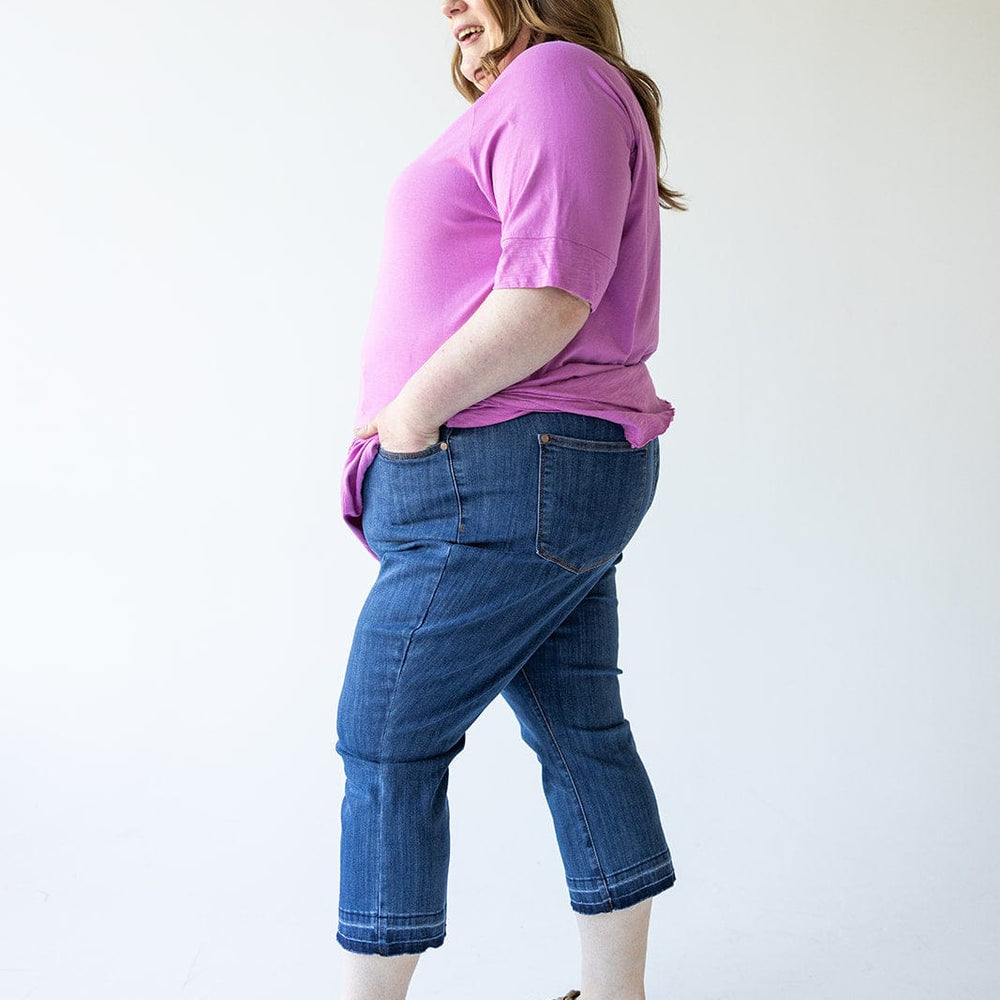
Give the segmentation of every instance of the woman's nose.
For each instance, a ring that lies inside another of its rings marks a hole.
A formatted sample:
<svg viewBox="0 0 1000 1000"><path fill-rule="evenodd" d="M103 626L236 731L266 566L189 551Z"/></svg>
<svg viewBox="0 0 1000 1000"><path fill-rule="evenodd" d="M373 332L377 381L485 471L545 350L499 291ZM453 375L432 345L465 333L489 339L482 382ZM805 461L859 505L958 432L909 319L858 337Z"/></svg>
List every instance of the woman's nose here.
<svg viewBox="0 0 1000 1000"><path fill-rule="evenodd" d="M466 7L464 0L445 0L442 4L442 12L446 17L450 17L457 13L462 12Z"/></svg>

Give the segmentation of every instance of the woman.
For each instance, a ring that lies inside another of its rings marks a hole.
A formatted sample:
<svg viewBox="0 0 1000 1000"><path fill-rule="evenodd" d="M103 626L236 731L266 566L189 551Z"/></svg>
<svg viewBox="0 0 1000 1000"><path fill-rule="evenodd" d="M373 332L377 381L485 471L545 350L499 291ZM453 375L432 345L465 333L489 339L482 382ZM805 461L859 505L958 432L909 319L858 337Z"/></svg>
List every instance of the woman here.
<svg viewBox="0 0 1000 1000"><path fill-rule="evenodd" d="M641 999L650 898L673 884L674 872L653 792L622 711L618 687L615 567L652 500L658 473L658 437L670 423L673 407L656 396L645 362L657 345L659 293L659 206L683 208L659 178L659 93L651 80L625 64L613 0L446 0L441 8L457 44L452 77L472 105L399 177L390 194L380 275L363 351L359 418L344 474L344 517L381 564L378 576L359 617L338 708L336 748L345 763L338 940L345 950L342 1000L403 999L420 952L444 941L448 860L447 766L464 745L465 731L498 693L509 703L538 758L582 943L582 1000Z"/></svg>

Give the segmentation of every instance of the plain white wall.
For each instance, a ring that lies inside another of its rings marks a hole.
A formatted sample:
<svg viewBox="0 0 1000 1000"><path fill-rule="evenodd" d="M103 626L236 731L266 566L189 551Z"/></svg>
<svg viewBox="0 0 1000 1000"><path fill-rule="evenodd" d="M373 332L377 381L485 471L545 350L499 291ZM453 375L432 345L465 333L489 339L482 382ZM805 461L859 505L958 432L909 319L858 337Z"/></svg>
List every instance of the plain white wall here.
<svg viewBox="0 0 1000 1000"><path fill-rule="evenodd" d="M448 82L449 39L436 2L347 7L312 0L6 1L0 7L0 503L0 663L0 998L15 1000L262 1000L336 996L337 841L343 770L333 748L336 700L354 618L376 566L339 521L338 476L353 417L358 352L373 289L386 191L394 176L466 107ZM662 86L670 183L688 195L689 213L664 212L662 343L653 374L678 415L664 439L660 495L621 569L623 697L659 796L679 881L654 904L648 981L650 999L992 998L1000 976L997 769L1000 452L998 5L985 0L675 4L620 0L629 57ZM453 852L448 940L420 963L411 996L546 999L578 983L576 934L535 763L501 701L479 720L452 771Z"/></svg>

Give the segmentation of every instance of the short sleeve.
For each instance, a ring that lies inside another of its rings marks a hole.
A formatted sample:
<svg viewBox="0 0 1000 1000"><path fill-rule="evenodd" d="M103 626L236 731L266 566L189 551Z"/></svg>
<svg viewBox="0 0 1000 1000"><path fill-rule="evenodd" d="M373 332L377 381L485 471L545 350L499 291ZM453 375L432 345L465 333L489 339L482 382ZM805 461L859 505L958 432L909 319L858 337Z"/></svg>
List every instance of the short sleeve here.
<svg viewBox="0 0 1000 1000"><path fill-rule="evenodd" d="M615 269L631 193L634 133L629 114L600 67L618 72L593 52L567 43L550 42L526 50L505 69L484 97L497 98L473 130L482 178L500 219L501 253L493 286L499 288L557 286L588 301L592 310L599 305Z"/></svg>

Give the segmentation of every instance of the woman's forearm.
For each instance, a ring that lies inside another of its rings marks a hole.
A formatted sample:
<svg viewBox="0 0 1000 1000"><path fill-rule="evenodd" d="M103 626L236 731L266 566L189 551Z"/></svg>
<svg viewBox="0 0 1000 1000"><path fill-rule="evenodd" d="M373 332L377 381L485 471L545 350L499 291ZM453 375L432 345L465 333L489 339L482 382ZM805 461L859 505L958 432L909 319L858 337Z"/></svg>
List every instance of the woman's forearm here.
<svg viewBox="0 0 1000 1000"><path fill-rule="evenodd" d="M558 288L495 289L467 322L446 341L410 379L397 399L420 422L438 427L457 412L524 378L548 362L566 346L581 327L590 312L586 302Z"/></svg>
<svg viewBox="0 0 1000 1000"><path fill-rule="evenodd" d="M471 317L412 376L396 398L365 428L359 429L359 437L377 433L386 449L402 451L417 450L436 440L437 430L454 414L533 373L558 354L574 337L589 315L589 303L559 288L494 289Z"/></svg>

